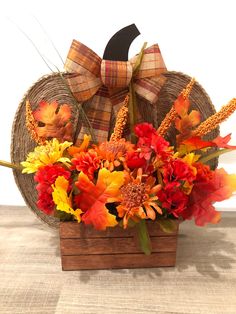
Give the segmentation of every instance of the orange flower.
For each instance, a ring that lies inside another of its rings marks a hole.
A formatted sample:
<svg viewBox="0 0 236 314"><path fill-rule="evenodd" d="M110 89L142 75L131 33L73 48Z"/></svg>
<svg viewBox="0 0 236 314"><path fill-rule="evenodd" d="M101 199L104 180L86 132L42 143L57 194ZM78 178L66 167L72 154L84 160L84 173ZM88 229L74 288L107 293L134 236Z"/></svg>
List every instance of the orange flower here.
<svg viewBox="0 0 236 314"><path fill-rule="evenodd" d="M78 172L82 171L92 180L94 177L94 173L100 166L100 157L98 156L96 151L92 149L91 149L86 152L82 151L79 153L75 154L74 159L73 157L71 161L72 163Z"/></svg>
<svg viewBox="0 0 236 314"><path fill-rule="evenodd" d="M133 175L134 173L130 174L132 175L127 174L126 182L120 189L121 193L119 201L122 203L117 207L119 217L123 218L123 224L125 229L128 225L128 221L130 218L137 222L140 219L147 219L149 218L153 220L156 218L156 214L155 210L160 214L162 214L162 211L155 201L159 198L156 195L161 188L160 184L154 186L156 179L153 177L149 177L145 182L145 177L142 173L142 169L139 168L136 175L136 179Z"/></svg>
<svg viewBox="0 0 236 314"><path fill-rule="evenodd" d="M121 163L125 161L125 156L127 152L133 151L133 149L134 145L124 139L119 139L121 140L105 142L101 143L98 147L95 147L95 149L103 161L103 166L111 171L113 171L115 167L118 167Z"/></svg>

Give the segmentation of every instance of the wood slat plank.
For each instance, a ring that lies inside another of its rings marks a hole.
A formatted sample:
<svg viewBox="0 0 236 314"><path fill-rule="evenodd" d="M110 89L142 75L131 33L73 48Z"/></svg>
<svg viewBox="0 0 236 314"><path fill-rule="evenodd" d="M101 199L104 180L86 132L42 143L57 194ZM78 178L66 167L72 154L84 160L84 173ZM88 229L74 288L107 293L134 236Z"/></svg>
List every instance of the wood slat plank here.
<svg viewBox="0 0 236 314"><path fill-rule="evenodd" d="M136 235L136 228L130 228L125 230L119 227L112 228L108 228L104 231L99 231L90 226L86 226L83 224L79 224L76 222L60 222L60 238L96 238L119 237L130 237ZM147 221L147 225L149 232L149 236L172 236L178 234L178 229L174 232L169 234L162 231L157 223L151 221ZM175 222L178 228L179 223L176 219Z"/></svg>
<svg viewBox="0 0 236 314"><path fill-rule="evenodd" d="M76 255L99 254L108 254L131 253L141 253L138 241L134 237L130 238L105 238L83 239L61 239L61 255ZM177 243L177 235L172 237L151 237L152 248L152 252L172 252L176 251Z"/></svg>
<svg viewBox="0 0 236 314"><path fill-rule="evenodd" d="M143 254L127 254L105 255L94 255L72 256L62 256L62 270L81 270L104 269L110 269L133 268L160 267L169 266L174 266L176 261L176 253L174 252L164 253L152 253L151 255L147 256Z"/></svg>

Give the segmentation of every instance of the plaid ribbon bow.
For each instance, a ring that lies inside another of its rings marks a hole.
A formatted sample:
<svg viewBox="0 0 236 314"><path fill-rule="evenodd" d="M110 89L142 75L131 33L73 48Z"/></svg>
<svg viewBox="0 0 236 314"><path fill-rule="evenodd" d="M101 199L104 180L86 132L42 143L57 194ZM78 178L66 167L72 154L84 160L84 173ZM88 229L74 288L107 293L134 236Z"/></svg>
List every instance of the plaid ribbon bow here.
<svg viewBox="0 0 236 314"><path fill-rule="evenodd" d="M143 98L148 102L153 105L157 102L159 92L164 82L164 78L160 75L167 70L166 69L159 47L157 44L151 46L145 49L141 65L133 78L132 76L133 68L135 64L137 55L128 61L121 61L103 60L92 50L80 42L73 40L65 64L65 70L71 74L66 79L71 91L78 102L85 103L83 107L85 112L96 135L98 142L102 142L108 139L112 117L116 116L128 92L128 86L132 78L134 89L137 95ZM82 140L83 136L86 132L86 128L82 123L78 140ZM143 120L137 112L138 120Z"/></svg>

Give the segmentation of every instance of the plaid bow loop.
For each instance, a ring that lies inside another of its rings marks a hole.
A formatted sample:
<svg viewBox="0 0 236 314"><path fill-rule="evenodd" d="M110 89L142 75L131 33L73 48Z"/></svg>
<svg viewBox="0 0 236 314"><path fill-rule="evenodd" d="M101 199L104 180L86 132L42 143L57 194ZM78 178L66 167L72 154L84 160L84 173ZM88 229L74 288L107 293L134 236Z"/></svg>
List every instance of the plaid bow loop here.
<svg viewBox="0 0 236 314"><path fill-rule="evenodd" d="M65 63L65 70L73 74L65 78L75 98L80 102L85 103L84 109L99 142L107 141L110 127L111 116L116 114L121 106L128 91L128 86L131 80L133 81L135 92L151 104L156 104L159 92L165 80L161 74L166 71L166 68L158 45L156 44L144 50L142 61L138 71L133 76L133 69L137 56L128 61L121 61L103 60L92 50L80 42L73 40ZM78 140L82 139L86 129L82 124Z"/></svg>
<svg viewBox="0 0 236 314"><path fill-rule="evenodd" d="M102 83L110 89L117 88L124 88L128 86L130 82L132 75L132 66L130 62L128 61L118 61L106 60L102 60L101 65L101 79Z"/></svg>

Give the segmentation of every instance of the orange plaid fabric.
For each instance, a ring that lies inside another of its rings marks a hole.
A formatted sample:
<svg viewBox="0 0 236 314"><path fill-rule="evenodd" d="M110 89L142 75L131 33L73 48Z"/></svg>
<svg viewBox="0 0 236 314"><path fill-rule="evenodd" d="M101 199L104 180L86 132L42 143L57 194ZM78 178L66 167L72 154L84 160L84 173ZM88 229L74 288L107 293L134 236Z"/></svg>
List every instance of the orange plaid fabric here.
<svg viewBox="0 0 236 314"><path fill-rule="evenodd" d="M156 44L144 50L144 54L141 65L137 73L133 76L133 69L137 56L128 61L119 61L103 60L94 52L90 48L73 39L65 64L65 70L73 75L68 76L66 79L71 90L78 102L83 103L83 107L96 136L98 142L106 141L108 138L112 116L116 114L121 106L128 91L128 86L132 78L136 93L151 104L156 104L160 89L164 80L160 79L160 75L166 71L166 68L158 45ZM85 126L81 125L81 129L77 140L81 140L86 132Z"/></svg>
<svg viewBox="0 0 236 314"><path fill-rule="evenodd" d="M121 61L102 60L101 67L101 79L102 83L110 89L117 88L123 88L128 86L130 82L132 75L132 66L130 62L122 61Z"/></svg>

